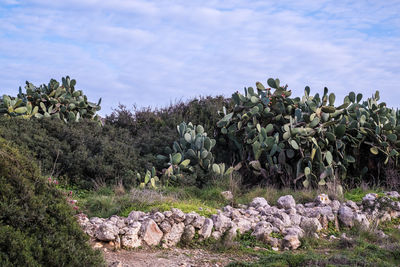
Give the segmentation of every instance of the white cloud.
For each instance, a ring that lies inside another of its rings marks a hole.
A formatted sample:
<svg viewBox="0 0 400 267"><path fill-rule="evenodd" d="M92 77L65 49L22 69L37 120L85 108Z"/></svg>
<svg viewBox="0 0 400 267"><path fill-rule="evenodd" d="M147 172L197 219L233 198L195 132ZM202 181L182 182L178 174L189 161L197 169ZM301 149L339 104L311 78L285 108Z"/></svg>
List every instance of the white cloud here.
<svg viewBox="0 0 400 267"><path fill-rule="evenodd" d="M400 22L397 15L400 11L399 1L387 1L384 6L378 2L350 1L251 1L247 0L225 1L108 1L90 0L56 1L32 0L26 3L11 7L0 13L0 89L16 88L28 79L38 83L47 82L50 77L59 79L66 74L74 77L93 101L103 95L103 114L107 113L120 102L129 106L135 103L141 106L165 105L176 99L187 98L209 94L222 94L227 95L246 86L252 86L257 81L265 81L269 76L278 77L298 94L303 92L304 86L311 85L313 92L320 91L326 86L336 93L339 102L350 90L361 91L368 97L376 89L381 90L381 97L391 105L398 106L395 98L400 96L396 90L400 80L399 76L400 66L399 60Z"/></svg>

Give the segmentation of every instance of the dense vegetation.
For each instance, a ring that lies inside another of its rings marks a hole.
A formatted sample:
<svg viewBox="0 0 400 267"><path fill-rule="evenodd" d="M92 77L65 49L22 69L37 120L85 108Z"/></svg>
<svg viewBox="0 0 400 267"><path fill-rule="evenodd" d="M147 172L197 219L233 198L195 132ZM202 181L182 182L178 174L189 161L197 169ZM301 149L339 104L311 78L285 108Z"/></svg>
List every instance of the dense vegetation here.
<svg viewBox="0 0 400 267"><path fill-rule="evenodd" d="M164 184L204 186L217 176L229 175L235 167L245 184L283 186L295 188L308 187L328 187L341 191L343 186L352 188L364 183L374 186L400 187L397 161L399 154L399 112L386 107L385 103L379 103L379 93L363 102L361 94L350 93L339 106L335 106L335 95L325 88L323 94L310 95L310 88L306 87L304 96L292 98L287 86L280 86L279 80L268 79L269 89L258 82L256 89L245 87L245 94L234 93L231 99L207 97L179 103L155 110L148 108L128 110L123 104L104 120L104 126L98 126L89 120L65 124L61 121L52 119L28 120L2 119L0 135L21 145L34 152L44 173L65 177L67 181L85 188L95 187L100 185L121 183L126 186L149 185L154 186L156 181ZM76 82L64 78L62 87L52 79L48 86L39 87L44 96L47 91L56 96L57 89L73 88ZM68 103L65 108L69 109L78 105ZM28 94L31 85L27 83Z"/></svg>
<svg viewBox="0 0 400 267"><path fill-rule="evenodd" d="M16 97L4 96L0 99L0 176L1 203L0 208L0 261L8 264L57 266L66 264L89 266L101 264L101 259L87 246L85 238L73 219L73 211L67 204L60 190L49 184L40 176L55 177L62 182L62 186L74 190L80 207L91 216L127 215L132 209L145 210L179 208L186 212L199 210L208 216L225 204L248 203L252 197L264 196L272 203L279 193L299 194L300 198L310 201L320 192L336 192L365 185L399 189L400 185L398 162L399 153L400 113L379 102L379 92L364 102L361 94L349 93L341 104L335 106L335 96L325 88L323 94L310 95L310 88L306 87L304 97L291 97L291 92L277 80L268 79L269 89L256 82L256 89L246 87L244 95L236 91L231 98L217 97L203 97L157 109L135 107L131 110L121 105L102 121L95 113L100 109L100 101L96 104L89 102L81 90L75 90L76 80L62 79L61 86L55 79L37 88L27 81L25 94L21 89ZM260 260L261 265L273 258L277 261L315 263L314 258L284 255L278 256L271 255ZM225 190L233 191L234 198L228 202L219 194ZM399 259L395 252L388 250L382 254ZM289 190L300 188L314 189L305 192ZM27 151L25 158L17 151L16 144L20 150ZM350 259L345 263L364 263ZM324 263L334 263L332 259L325 259Z"/></svg>
<svg viewBox="0 0 400 267"><path fill-rule="evenodd" d="M389 169L398 171L397 162L399 156L400 112L386 107L384 102L379 103L379 92L362 103L363 95L350 92L341 105L335 106L335 94L329 93L326 87L323 94L311 96L309 87L305 87L304 96L291 98L291 91L285 86L281 86L278 79L268 79L268 85L272 88L267 88L259 82L256 83L257 89L247 88L244 95L237 92L232 95L234 103L233 109L224 109L222 113L223 117L217 124L223 134L234 159L247 166L242 172L251 183L301 187L333 185L343 184L352 187L357 186L362 182L380 184L387 186L399 186L399 174L384 172Z"/></svg>
<svg viewBox="0 0 400 267"><path fill-rule="evenodd" d="M12 144L0 138L0 261L2 266L95 266L103 264L100 254L92 250L87 242L88 239L81 230L74 217L72 208L67 204L65 197L53 184L49 184L45 178L41 177L38 169L30 156L23 156Z"/></svg>
<svg viewBox="0 0 400 267"><path fill-rule="evenodd" d="M78 121L82 118L99 121L99 117L95 114L100 108L101 98L97 104L89 102L88 103L87 96L83 94L82 90L75 90L76 80L71 80L68 75L66 78L62 77L62 86L60 83L53 79L47 85L43 84L38 87L27 81L25 88L27 93L22 93L21 86L19 89L19 93L16 98L5 95L0 99L0 114L12 117L20 116L24 118L51 118L49 117L60 119L66 122L73 122Z"/></svg>

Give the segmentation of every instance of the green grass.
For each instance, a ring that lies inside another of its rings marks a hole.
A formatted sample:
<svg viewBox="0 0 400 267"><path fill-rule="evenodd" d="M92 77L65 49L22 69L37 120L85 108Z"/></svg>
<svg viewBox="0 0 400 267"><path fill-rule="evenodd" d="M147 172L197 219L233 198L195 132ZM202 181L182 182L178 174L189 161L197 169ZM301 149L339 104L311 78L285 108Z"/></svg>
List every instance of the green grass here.
<svg viewBox="0 0 400 267"><path fill-rule="evenodd" d="M383 226L390 229L388 239L381 239L376 234L371 231L365 231L356 227L348 231L347 235L353 239L349 240L340 239L335 241L329 241L325 239L305 238L301 239L302 245L297 251L277 252L267 251L259 254L260 256L259 260L255 262L238 262L227 265L231 267L236 266L246 267L271 266L359 266L400 266L400 230L393 228L400 220L395 220L387 223Z"/></svg>
<svg viewBox="0 0 400 267"><path fill-rule="evenodd" d="M377 193L380 197L384 196L383 191L385 191L381 188L372 189L364 190L360 188L356 188L345 192L344 195L345 199L354 201L355 202L361 202L363 197L367 194L370 193Z"/></svg>
<svg viewBox="0 0 400 267"><path fill-rule="evenodd" d="M192 212L194 211L201 215L209 218L212 214L216 214L216 209L212 207L206 205L202 202L198 200L192 199L193 200L179 201L175 201L159 203L143 204L138 205L132 204L127 208L118 214L121 216L127 217L132 210L138 210L146 212L155 211L159 211L161 212L171 210L172 208L176 208L181 210L186 213Z"/></svg>

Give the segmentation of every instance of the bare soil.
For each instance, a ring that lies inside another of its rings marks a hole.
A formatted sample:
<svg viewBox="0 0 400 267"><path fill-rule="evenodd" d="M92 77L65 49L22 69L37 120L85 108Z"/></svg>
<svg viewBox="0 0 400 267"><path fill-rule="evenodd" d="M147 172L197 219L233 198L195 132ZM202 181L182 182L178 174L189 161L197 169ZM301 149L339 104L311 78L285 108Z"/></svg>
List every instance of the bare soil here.
<svg viewBox="0 0 400 267"><path fill-rule="evenodd" d="M207 267L209 266L218 267L225 266L231 262L240 261L254 261L258 259L254 256L229 254L225 253L217 253L200 249L184 249L180 248L162 249L151 249L123 250L112 250L105 248L102 249L108 266L119 267L125 267L129 266L140 267L188 267L203 266Z"/></svg>

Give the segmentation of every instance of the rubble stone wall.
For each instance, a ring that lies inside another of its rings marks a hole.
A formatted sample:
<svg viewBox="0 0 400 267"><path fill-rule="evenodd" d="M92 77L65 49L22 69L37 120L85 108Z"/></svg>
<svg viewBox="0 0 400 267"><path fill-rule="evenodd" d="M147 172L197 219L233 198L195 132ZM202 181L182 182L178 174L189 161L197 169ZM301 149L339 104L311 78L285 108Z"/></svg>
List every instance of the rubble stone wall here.
<svg viewBox="0 0 400 267"><path fill-rule="evenodd" d="M357 224L368 229L373 221L376 225L380 222L400 217L400 195L397 191L386 192L384 197L380 197L376 194L367 194L359 204L352 201L341 203L336 200L331 201L326 194L319 195L314 202L303 204L297 204L291 195L281 196L277 202L277 206L270 206L264 198L257 197L248 205L239 205L238 209L227 205L209 218L201 216L195 212L185 213L178 209L172 209L171 211L147 213L139 211L132 211L127 218L117 216L113 216L107 219L94 217L89 219L86 215L82 214L77 215L79 223L87 234L98 241L113 242L116 247L129 249L144 246L155 246L160 245L165 248L176 246L180 242L191 242L195 237L201 240L212 238L218 240L223 236L230 239L234 239L238 232L242 234L249 231L258 239L270 245L274 250L287 249L296 249L301 245L300 238L307 234L321 235L321 229L327 229L329 224L334 225L338 231L340 227L352 227ZM272 236L283 236L281 239Z"/></svg>

